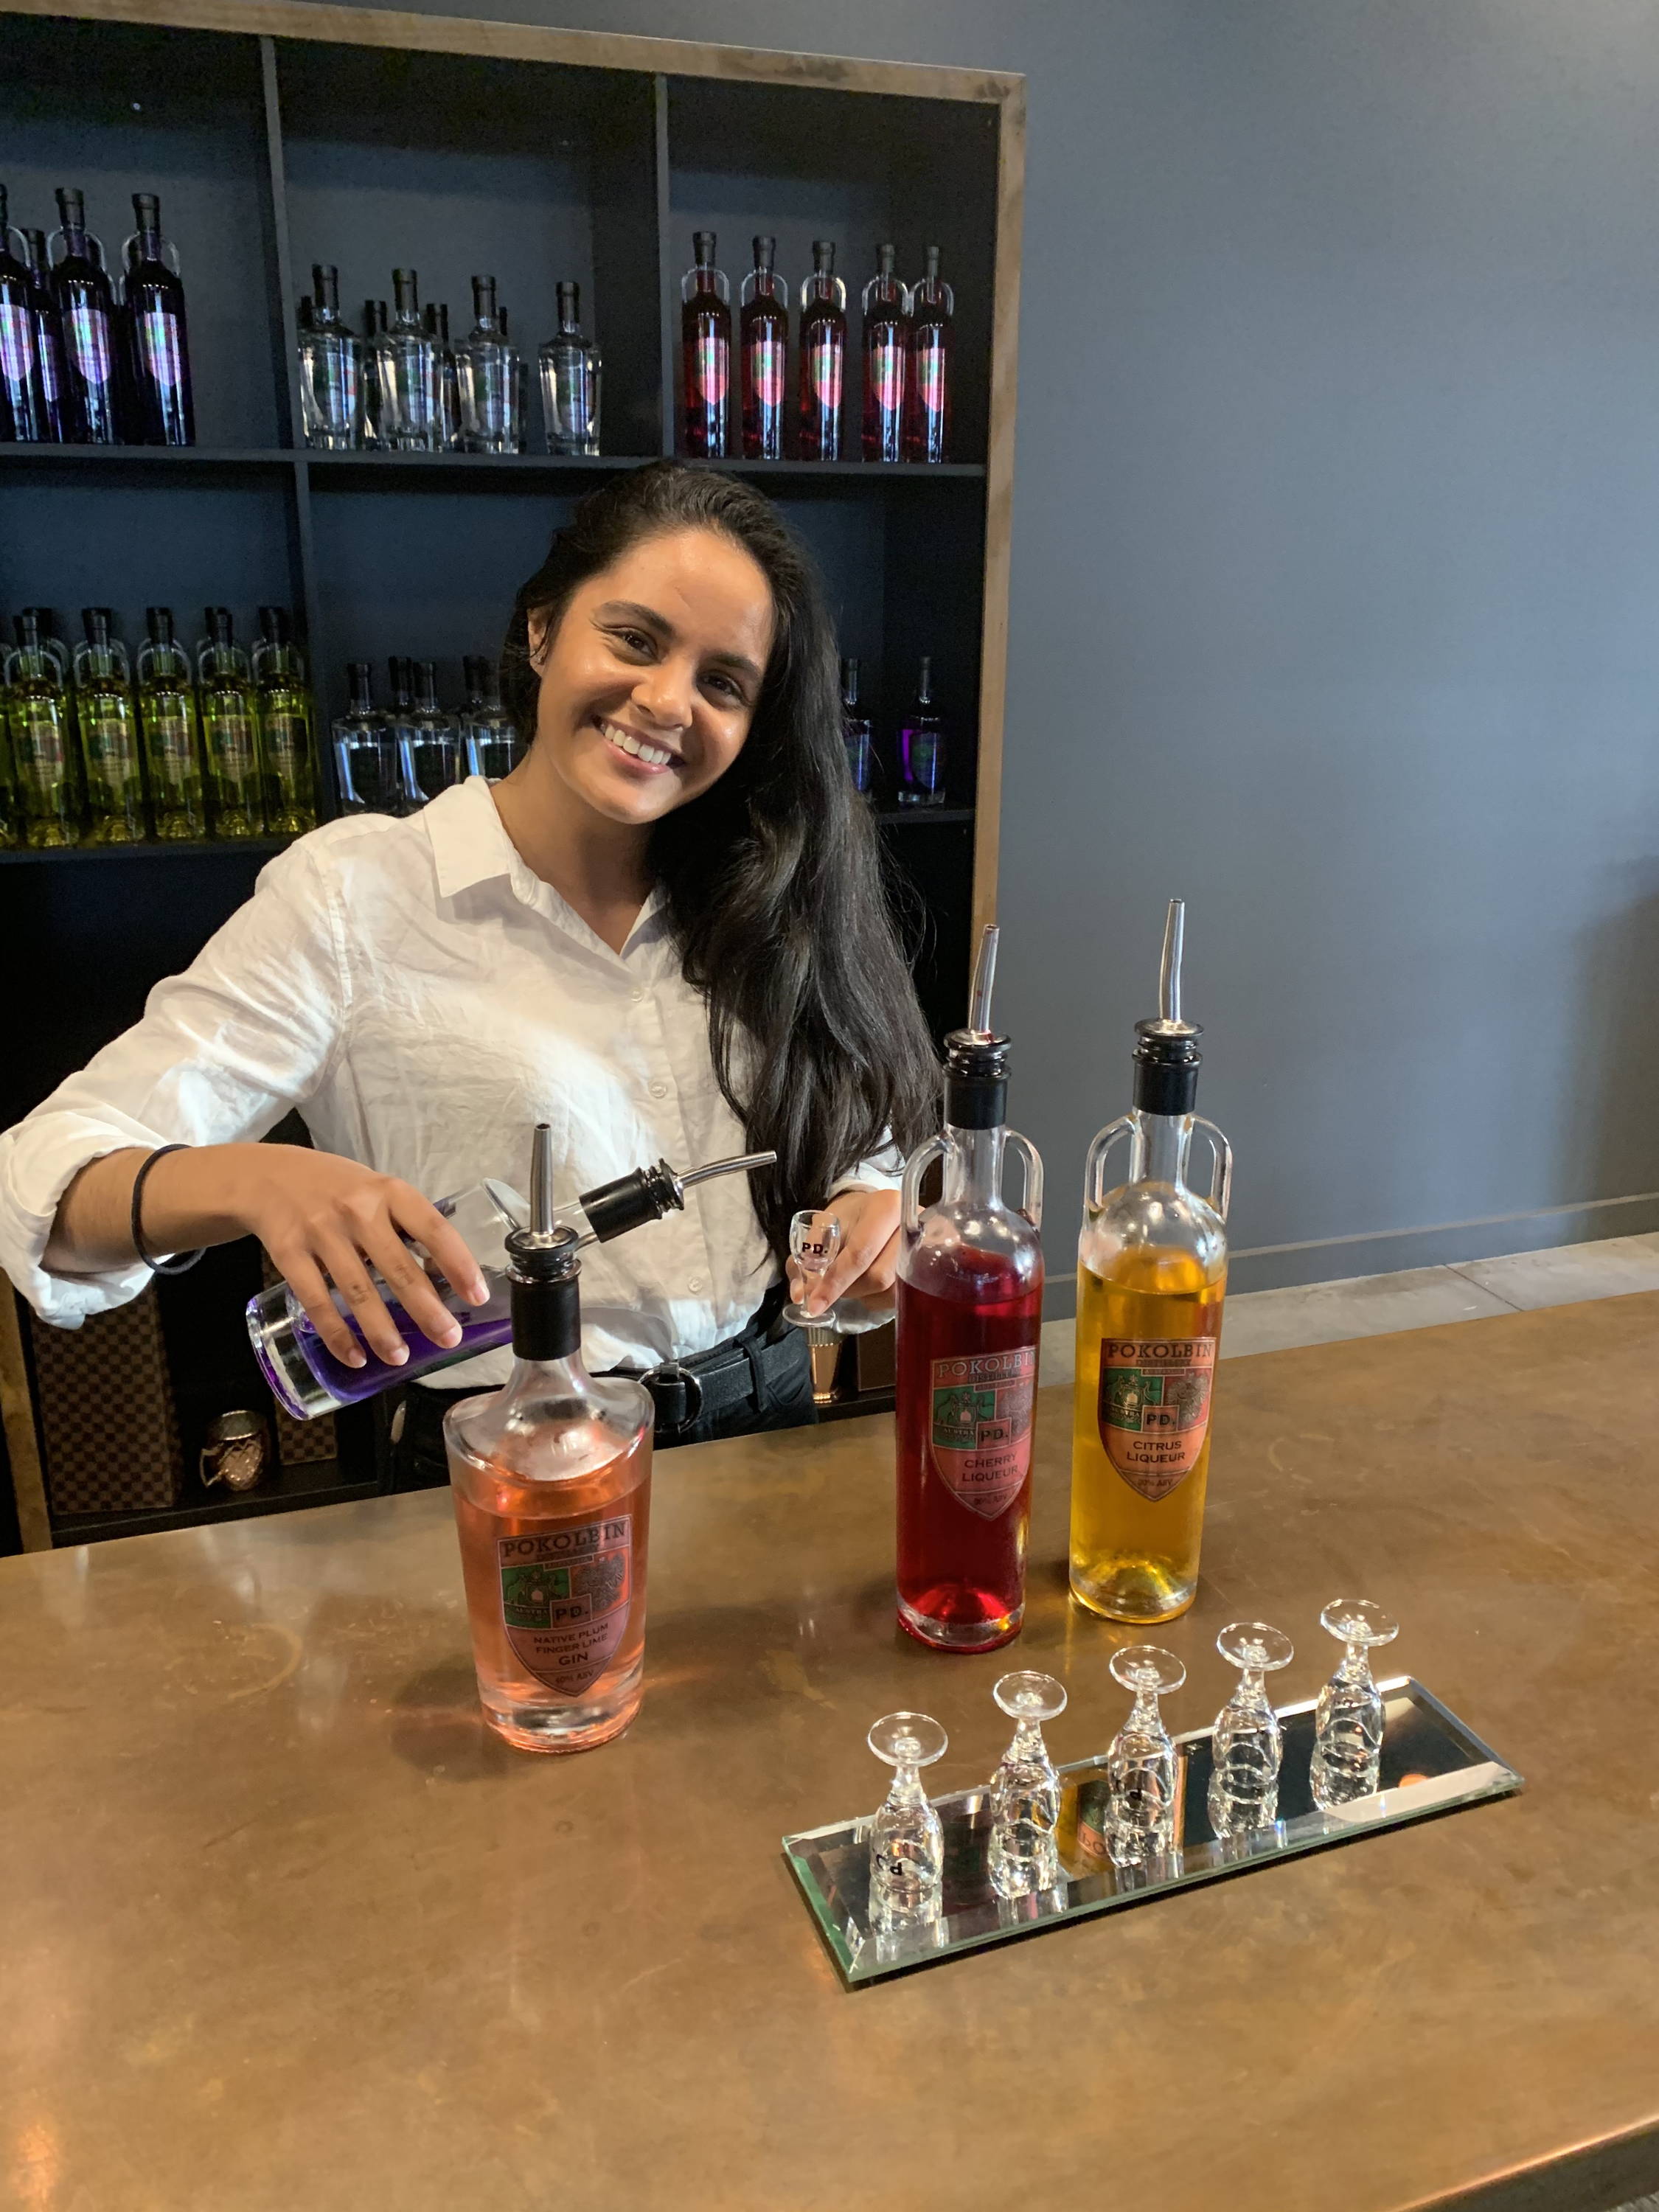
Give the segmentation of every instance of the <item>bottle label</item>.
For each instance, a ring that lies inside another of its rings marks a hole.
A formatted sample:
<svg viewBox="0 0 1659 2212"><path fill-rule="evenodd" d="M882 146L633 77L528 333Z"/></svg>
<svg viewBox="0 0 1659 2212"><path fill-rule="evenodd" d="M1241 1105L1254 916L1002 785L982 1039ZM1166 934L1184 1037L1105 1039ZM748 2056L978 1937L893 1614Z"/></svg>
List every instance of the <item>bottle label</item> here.
<svg viewBox="0 0 1659 2212"><path fill-rule="evenodd" d="M933 1467L958 1500L988 1520L1000 1516L1023 1489L1029 1471L1031 1445L1031 1419L1036 1362L1035 1345L994 1353L936 1360L932 1364L931 1443Z"/></svg>
<svg viewBox="0 0 1659 2212"><path fill-rule="evenodd" d="M729 378L729 340L723 331L713 327L698 330L691 357L694 403L704 409L722 409L726 403Z"/></svg>
<svg viewBox="0 0 1659 2212"><path fill-rule="evenodd" d="M0 302L0 378L9 394L27 396L33 368L33 351L29 313L26 305L9 301Z"/></svg>
<svg viewBox="0 0 1659 2212"><path fill-rule="evenodd" d="M915 369L918 408L931 427L943 418L945 396L946 357L944 347L936 338L921 337L917 343Z"/></svg>
<svg viewBox="0 0 1659 2212"><path fill-rule="evenodd" d="M625 1512L574 1527L496 1540L503 1624L509 1645L526 1670L544 1685L569 1697L580 1696L604 1674L622 1640L632 1604L631 1516Z"/></svg>
<svg viewBox="0 0 1659 2212"><path fill-rule="evenodd" d="M187 710L170 706L152 708L148 724L152 768L161 781L170 790L179 788L196 770L192 725Z"/></svg>
<svg viewBox="0 0 1659 2212"><path fill-rule="evenodd" d="M762 406L769 409L781 407L785 396L786 353L785 344L772 329L763 327L750 339L748 356L753 398Z"/></svg>
<svg viewBox="0 0 1659 2212"><path fill-rule="evenodd" d="M901 337L883 334L872 344L868 354L868 393L884 422L896 418L902 403L906 349Z"/></svg>
<svg viewBox="0 0 1659 2212"><path fill-rule="evenodd" d="M1123 1480L1141 1497L1155 1503L1170 1493L1195 1467L1207 1437L1217 1339L1206 1336L1170 1340L1103 1340L1101 1346L1098 1392L1098 1426L1107 1455Z"/></svg>
<svg viewBox="0 0 1659 2212"><path fill-rule="evenodd" d="M20 779L41 792L54 789L67 771L67 751L64 723L50 708L33 707L26 701L14 719L12 727L16 772Z"/></svg>
<svg viewBox="0 0 1659 2212"><path fill-rule="evenodd" d="M296 786L303 776L308 757L308 731L305 717L290 710L278 709L267 712L264 721L264 733L270 766L285 789Z"/></svg>
<svg viewBox="0 0 1659 2212"><path fill-rule="evenodd" d="M91 301L76 301L64 314L65 340L73 362L85 384L102 391L112 380L113 368L108 319L102 308Z"/></svg>
<svg viewBox="0 0 1659 2212"><path fill-rule="evenodd" d="M88 769L113 793L123 792L128 784L138 781L139 765L131 722L119 714L96 713L85 717L83 730Z"/></svg>
<svg viewBox="0 0 1659 2212"><path fill-rule="evenodd" d="M134 335L140 367L161 392L169 394L182 388L186 374L182 339L182 325L178 317L160 305L152 304L134 317Z"/></svg>
<svg viewBox="0 0 1659 2212"><path fill-rule="evenodd" d="M255 732L251 718L242 712L211 705L204 707L204 724L210 765L216 775L226 782L240 784L253 776L257 757Z"/></svg>
<svg viewBox="0 0 1659 2212"><path fill-rule="evenodd" d="M811 336L803 352L811 404L823 420L838 419L842 405L844 348L838 333L821 325Z"/></svg>

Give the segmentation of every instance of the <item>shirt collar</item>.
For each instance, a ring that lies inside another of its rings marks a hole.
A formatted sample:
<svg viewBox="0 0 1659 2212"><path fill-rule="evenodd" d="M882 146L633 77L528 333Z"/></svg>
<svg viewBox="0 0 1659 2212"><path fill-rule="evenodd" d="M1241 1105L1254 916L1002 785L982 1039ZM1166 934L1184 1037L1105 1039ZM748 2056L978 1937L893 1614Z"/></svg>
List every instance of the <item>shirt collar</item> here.
<svg viewBox="0 0 1659 2212"><path fill-rule="evenodd" d="M611 958L615 958L559 893L528 868L505 829L485 777L472 775L430 800L422 810L421 818L433 852L438 894L446 900L485 882L505 879L522 902L544 912ZM648 925L658 922L664 903L660 885L653 887L630 933L625 952L647 939Z"/></svg>

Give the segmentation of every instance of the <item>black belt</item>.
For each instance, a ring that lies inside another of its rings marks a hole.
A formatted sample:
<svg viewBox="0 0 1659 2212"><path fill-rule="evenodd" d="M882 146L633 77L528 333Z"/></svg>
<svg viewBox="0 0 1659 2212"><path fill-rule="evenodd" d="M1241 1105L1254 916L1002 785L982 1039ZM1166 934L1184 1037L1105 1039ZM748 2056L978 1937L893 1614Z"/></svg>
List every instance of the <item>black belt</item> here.
<svg viewBox="0 0 1659 2212"><path fill-rule="evenodd" d="M779 1284L769 1290L757 1311L738 1335L689 1358L665 1362L650 1370L614 1370L641 1382L652 1396L655 1411L655 1431L659 1441L672 1442L704 1416L717 1419L747 1403L760 1410L766 1402L765 1376L770 1348L789 1342L795 1332L781 1316L788 1295L787 1284Z"/></svg>

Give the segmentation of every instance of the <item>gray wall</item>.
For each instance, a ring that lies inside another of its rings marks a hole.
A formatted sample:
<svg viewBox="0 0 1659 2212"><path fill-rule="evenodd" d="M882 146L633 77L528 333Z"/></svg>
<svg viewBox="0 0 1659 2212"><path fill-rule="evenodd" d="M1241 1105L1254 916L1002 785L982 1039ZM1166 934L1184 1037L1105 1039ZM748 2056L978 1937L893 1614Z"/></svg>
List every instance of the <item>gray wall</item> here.
<svg viewBox="0 0 1659 2212"><path fill-rule="evenodd" d="M1164 899L1188 899L1188 1010L1207 1028L1201 1103L1234 1140L1240 1285L1335 1276L1653 1227L1659 1202L1582 1207L1659 1188L1659 7L1642 0L486 0L475 14L1025 71L1030 98L999 1012L1017 1037L1016 1116L1046 1156L1060 1311L1085 1145L1127 1102L1131 1023L1153 1006Z"/></svg>

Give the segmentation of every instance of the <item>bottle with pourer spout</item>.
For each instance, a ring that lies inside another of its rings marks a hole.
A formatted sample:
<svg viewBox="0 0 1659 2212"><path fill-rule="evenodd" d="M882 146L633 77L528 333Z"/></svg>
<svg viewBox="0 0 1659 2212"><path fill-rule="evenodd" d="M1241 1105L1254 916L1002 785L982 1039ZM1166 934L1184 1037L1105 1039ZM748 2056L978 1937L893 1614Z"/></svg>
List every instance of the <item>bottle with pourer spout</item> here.
<svg viewBox="0 0 1659 2212"><path fill-rule="evenodd" d="M1088 1152L1079 1268L1070 1557L1071 1593L1085 1607L1114 1620L1150 1624L1185 1612L1195 1595L1210 1457L1212 1404L1227 1272L1231 1150L1221 1131L1194 1115L1200 1028L1182 1018L1181 986L1185 905L1176 899L1169 904L1161 972L1159 1018L1136 1024L1133 1110L1100 1131ZM1194 1186L1189 1156L1196 1136L1210 1156L1206 1189ZM1123 1181L1109 1184L1108 1163L1121 1141L1129 1146Z"/></svg>

